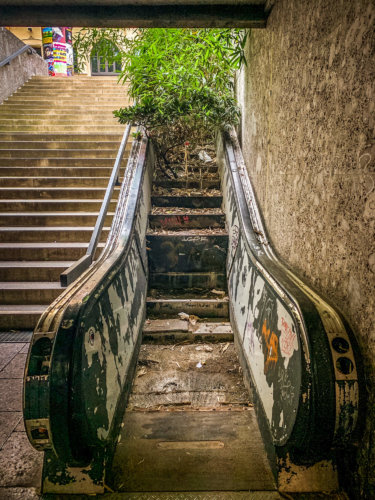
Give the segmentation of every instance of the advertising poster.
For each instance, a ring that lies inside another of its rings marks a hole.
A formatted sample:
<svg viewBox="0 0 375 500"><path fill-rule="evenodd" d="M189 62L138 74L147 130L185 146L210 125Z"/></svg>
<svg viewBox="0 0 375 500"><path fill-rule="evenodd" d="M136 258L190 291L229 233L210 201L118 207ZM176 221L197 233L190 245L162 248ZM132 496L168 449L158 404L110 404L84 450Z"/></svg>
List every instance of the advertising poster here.
<svg viewBox="0 0 375 500"><path fill-rule="evenodd" d="M43 45L46 44L52 44L53 40L53 35L52 28L50 27L44 27L46 28L42 28L42 41Z"/></svg>
<svg viewBox="0 0 375 500"><path fill-rule="evenodd" d="M42 30L43 52L43 58L47 61L49 74L51 76L73 76L73 58L72 35L72 27L43 27Z"/></svg>
<svg viewBox="0 0 375 500"><path fill-rule="evenodd" d="M64 28L65 30L65 43L72 45L72 28Z"/></svg>
<svg viewBox="0 0 375 500"><path fill-rule="evenodd" d="M74 62L73 49L72 45L68 44L66 44L66 49L67 69L67 76L73 76L74 66Z"/></svg>
<svg viewBox="0 0 375 500"><path fill-rule="evenodd" d="M43 44L43 56L45 60L53 59L53 43Z"/></svg>
<svg viewBox="0 0 375 500"><path fill-rule="evenodd" d="M65 28L59 27L54 27L52 28L53 36L53 42L60 43L65 43Z"/></svg>
<svg viewBox="0 0 375 500"><path fill-rule="evenodd" d="M53 46L53 57L56 63L57 62L62 62L66 64L67 60L66 44L64 43L54 43Z"/></svg>
<svg viewBox="0 0 375 500"><path fill-rule="evenodd" d="M54 66L55 76L67 76L67 64L66 43L57 43L53 42L53 50Z"/></svg>
<svg viewBox="0 0 375 500"><path fill-rule="evenodd" d="M54 60L52 59L48 60L47 59L48 66L48 70L49 76L55 76L54 64Z"/></svg>

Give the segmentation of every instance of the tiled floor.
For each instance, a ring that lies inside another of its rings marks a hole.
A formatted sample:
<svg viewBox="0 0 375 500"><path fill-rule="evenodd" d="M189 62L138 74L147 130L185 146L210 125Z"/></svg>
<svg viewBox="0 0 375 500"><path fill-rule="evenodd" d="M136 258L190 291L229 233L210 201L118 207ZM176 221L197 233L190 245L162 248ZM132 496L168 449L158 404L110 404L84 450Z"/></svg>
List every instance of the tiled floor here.
<svg viewBox="0 0 375 500"><path fill-rule="evenodd" d="M0 343L0 500L12 500L16 499L29 500L39 498L38 493L41 477L43 454L34 450L29 443L25 432L22 417L22 396L23 374L28 348L28 343Z"/></svg>

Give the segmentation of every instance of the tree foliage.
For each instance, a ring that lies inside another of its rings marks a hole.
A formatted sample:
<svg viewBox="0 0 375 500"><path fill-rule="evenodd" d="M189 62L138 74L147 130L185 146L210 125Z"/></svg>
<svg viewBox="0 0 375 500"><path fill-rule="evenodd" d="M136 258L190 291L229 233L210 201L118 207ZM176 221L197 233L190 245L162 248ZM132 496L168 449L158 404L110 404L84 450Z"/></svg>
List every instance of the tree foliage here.
<svg viewBox="0 0 375 500"><path fill-rule="evenodd" d="M83 70L84 63L89 63L91 54L94 49L99 53L100 57L112 64L116 62L121 64L123 50L126 49L127 43L126 33L122 29L102 28L83 28L74 35L73 44L76 59L75 64L79 72ZM114 52L114 46L120 50Z"/></svg>
<svg viewBox="0 0 375 500"><path fill-rule="evenodd" d="M131 122L144 127L145 132L153 143L161 166L168 167L168 154L176 147L187 141L192 145L201 143L210 139L219 127L238 123L239 112L233 93L235 71L245 62L244 49L246 41L246 32L238 29L173 29L155 28L137 30L133 38L123 39L121 45L124 49L121 54L123 69L120 79L129 86L129 94L135 104L122 108L114 112L121 123ZM99 38L106 35L94 32L95 43L99 43ZM113 30L109 30L113 42Z"/></svg>

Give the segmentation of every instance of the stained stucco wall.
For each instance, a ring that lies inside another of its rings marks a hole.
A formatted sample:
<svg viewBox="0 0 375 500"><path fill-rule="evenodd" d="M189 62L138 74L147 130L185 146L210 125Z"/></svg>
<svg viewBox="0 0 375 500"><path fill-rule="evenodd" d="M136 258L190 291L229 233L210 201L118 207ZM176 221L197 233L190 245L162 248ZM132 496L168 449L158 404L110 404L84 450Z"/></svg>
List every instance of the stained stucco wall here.
<svg viewBox="0 0 375 500"><path fill-rule="evenodd" d="M241 139L245 158L272 242L280 256L311 284L335 303L345 314L358 336L366 363L368 377L373 377L375 362L375 144L375 4L370 0L275 0L266 30L251 30L246 50L248 65L238 79L238 97L242 108ZM370 444L375 438L375 418L371 413L374 403L371 399L365 436L357 454L359 469L354 458L346 475L351 481L358 480L363 494L366 490L375 499L375 451ZM360 471L360 479L356 475L356 470Z"/></svg>
<svg viewBox="0 0 375 500"><path fill-rule="evenodd" d="M14 59L7 65L0 68L0 103L14 92L30 78L35 75L48 75L48 70L47 65L43 59L37 54L29 54L25 52ZM0 62L25 45L23 42L5 28L0 28Z"/></svg>

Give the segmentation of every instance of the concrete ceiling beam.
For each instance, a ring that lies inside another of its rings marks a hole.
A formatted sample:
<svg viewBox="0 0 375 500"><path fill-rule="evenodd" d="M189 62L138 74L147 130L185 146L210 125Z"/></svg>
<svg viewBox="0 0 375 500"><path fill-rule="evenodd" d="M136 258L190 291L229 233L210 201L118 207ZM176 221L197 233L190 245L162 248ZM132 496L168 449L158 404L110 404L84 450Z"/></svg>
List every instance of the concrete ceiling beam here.
<svg viewBox="0 0 375 500"><path fill-rule="evenodd" d="M51 26L114 27L165 27L228 28L232 27L243 28L265 28L267 17L266 2L247 2L241 1L234 3L229 0L223 1L218 0L214 3L184 0L184 2L175 2L173 6L168 0L162 6L154 1L136 0L131 4L114 0L97 0L95 5L85 0L78 2L71 0L61 0L58 5L40 0L38 5L31 2L0 0L0 24L4 26Z"/></svg>

